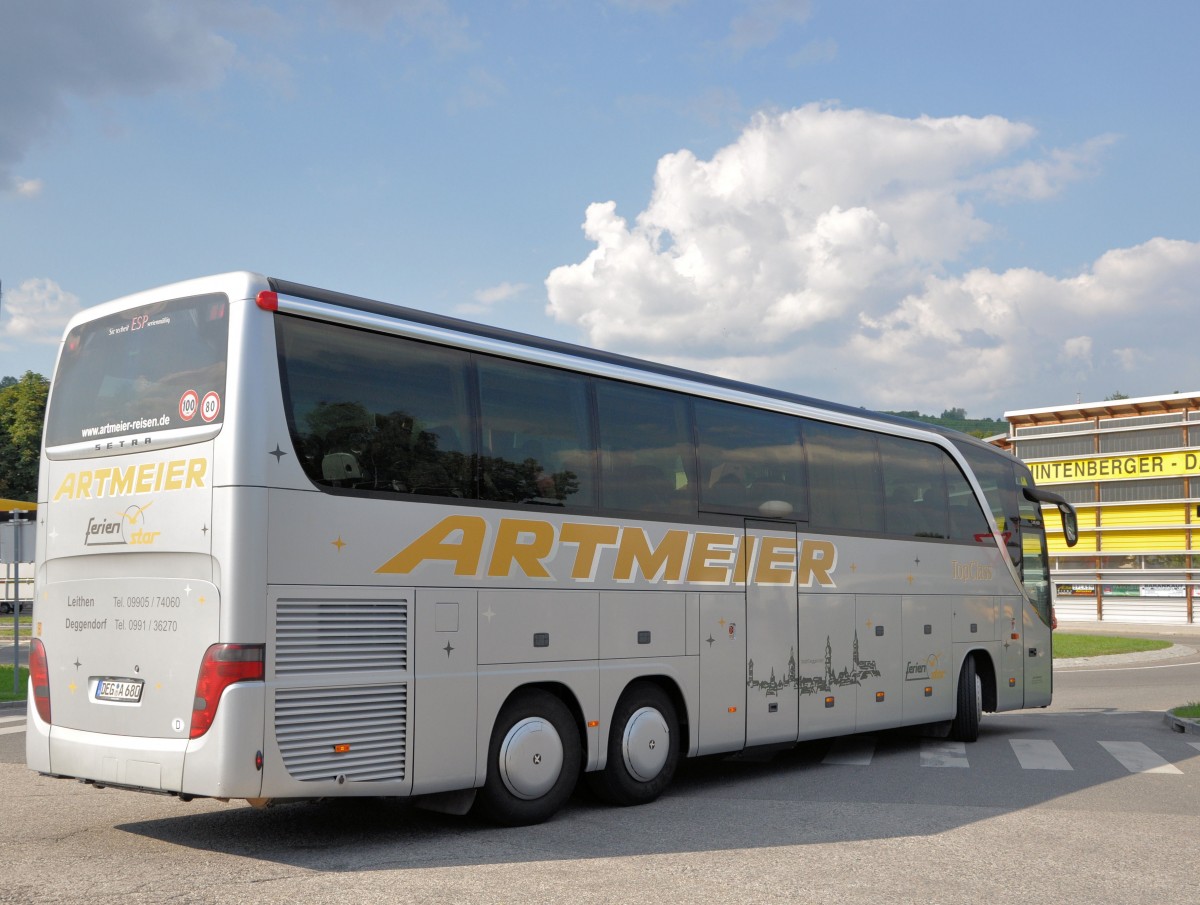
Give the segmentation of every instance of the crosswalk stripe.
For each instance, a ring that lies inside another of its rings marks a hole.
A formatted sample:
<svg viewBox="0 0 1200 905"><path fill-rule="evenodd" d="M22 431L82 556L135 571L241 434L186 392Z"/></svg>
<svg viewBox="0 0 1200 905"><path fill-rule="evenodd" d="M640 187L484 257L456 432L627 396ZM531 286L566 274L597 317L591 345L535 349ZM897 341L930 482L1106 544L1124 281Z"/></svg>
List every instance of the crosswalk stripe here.
<svg viewBox="0 0 1200 905"><path fill-rule="evenodd" d="M952 767L961 768L970 767L966 752L965 742L933 740L925 739L921 743L920 763L922 767Z"/></svg>
<svg viewBox="0 0 1200 905"><path fill-rule="evenodd" d="M1117 741L1100 741L1099 743L1131 773L1182 774L1181 770L1174 766L1141 742Z"/></svg>
<svg viewBox="0 0 1200 905"><path fill-rule="evenodd" d="M857 737L839 738L834 741L822 762L826 764L837 765L870 765L875 749L875 739L872 735L865 737Z"/></svg>
<svg viewBox="0 0 1200 905"><path fill-rule="evenodd" d="M1193 747L1200 751L1200 743L1196 742L1189 742L1188 744Z"/></svg>
<svg viewBox="0 0 1200 905"><path fill-rule="evenodd" d="M25 725L21 725L17 726L13 726L4 728L0 728L0 736L24 732L26 729Z"/></svg>
<svg viewBox="0 0 1200 905"><path fill-rule="evenodd" d="M1022 768L1029 770L1062 770L1071 771L1072 767L1055 743L1048 740L1022 739L1009 739L1010 744Z"/></svg>
<svg viewBox="0 0 1200 905"><path fill-rule="evenodd" d="M0 725L18 723L25 723L26 717L24 714L5 717L0 717Z"/></svg>

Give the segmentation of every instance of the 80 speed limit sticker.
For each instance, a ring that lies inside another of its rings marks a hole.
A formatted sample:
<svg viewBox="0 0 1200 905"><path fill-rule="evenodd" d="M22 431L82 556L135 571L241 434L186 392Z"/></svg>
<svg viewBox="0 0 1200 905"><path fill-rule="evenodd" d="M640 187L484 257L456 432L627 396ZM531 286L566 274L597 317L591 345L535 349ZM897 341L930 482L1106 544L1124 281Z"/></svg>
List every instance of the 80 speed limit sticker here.
<svg viewBox="0 0 1200 905"><path fill-rule="evenodd" d="M209 391L203 398L200 405L200 415L205 422L211 422L219 415L221 407L221 402L218 393L214 391Z"/></svg>

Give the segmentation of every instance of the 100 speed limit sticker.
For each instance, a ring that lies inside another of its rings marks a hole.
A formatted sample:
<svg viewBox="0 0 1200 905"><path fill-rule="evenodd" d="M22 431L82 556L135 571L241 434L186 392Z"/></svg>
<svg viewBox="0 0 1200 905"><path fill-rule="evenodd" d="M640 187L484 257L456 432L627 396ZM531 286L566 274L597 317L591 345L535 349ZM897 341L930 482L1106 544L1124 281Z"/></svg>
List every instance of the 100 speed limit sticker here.
<svg viewBox="0 0 1200 905"><path fill-rule="evenodd" d="M185 422L191 422L197 413L205 423L211 423L219 416L221 409L221 402L219 394L215 391L209 391L201 398L195 390L189 389L181 395L178 408L180 418Z"/></svg>

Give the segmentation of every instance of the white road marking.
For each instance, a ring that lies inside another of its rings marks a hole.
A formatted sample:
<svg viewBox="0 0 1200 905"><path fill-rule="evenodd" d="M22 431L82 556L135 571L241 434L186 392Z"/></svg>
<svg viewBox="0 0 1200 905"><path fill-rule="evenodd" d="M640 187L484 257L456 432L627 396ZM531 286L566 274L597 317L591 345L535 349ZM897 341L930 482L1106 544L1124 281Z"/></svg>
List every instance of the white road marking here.
<svg viewBox="0 0 1200 905"><path fill-rule="evenodd" d="M970 766L966 753L965 742L932 740L922 740L921 748L920 761L922 767L950 767L965 768Z"/></svg>
<svg viewBox="0 0 1200 905"><path fill-rule="evenodd" d="M1029 770L1074 770L1070 764L1054 742L1047 740L1021 739L1009 739L1010 744L1022 768Z"/></svg>
<svg viewBox="0 0 1200 905"><path fill-rule="evenodd" d="M1131 773L1182 774L1181 770L1174 766L1141 742L1117 741L1100 741L1099 743Z"/></svg>

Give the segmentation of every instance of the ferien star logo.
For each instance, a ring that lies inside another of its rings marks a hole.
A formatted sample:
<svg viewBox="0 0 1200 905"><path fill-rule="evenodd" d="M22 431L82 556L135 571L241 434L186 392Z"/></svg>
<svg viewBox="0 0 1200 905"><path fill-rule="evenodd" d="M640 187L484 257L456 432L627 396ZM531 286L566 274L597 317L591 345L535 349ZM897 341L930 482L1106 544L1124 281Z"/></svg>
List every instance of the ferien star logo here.
<svg viewBox="0 0 1200 905"><path fill-rule="evenodd" d="M149 530L146 526L145 512L153 503L142 505L132 505L114 518L89 518L85 533L84 544L90 546L131 545L146 546L154 544L161 532Z"/></svg>

